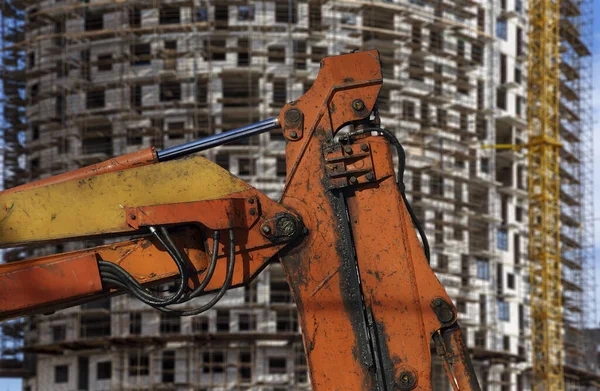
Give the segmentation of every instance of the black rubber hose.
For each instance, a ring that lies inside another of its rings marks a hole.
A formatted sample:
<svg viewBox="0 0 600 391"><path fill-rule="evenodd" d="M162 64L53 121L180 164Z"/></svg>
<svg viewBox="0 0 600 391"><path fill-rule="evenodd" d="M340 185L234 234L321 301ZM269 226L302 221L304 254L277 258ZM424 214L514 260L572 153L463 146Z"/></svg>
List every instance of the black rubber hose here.
<svg viewBox="0 0 600 391"><path fill-rule="evenodd" d="M162 237L154 227L150 227L150 231L165 248L177 265L180 277L180 280L177 291L171 296L165 300L165 305L177 303L186 292L189 277L188 274L188 268L184 259L177 249L177 248L165 227L161 227L159 228L164 238Z"/></svg>
<svg viewBox="0 0 600 391"><path fill-rule="evenodd" d="M112 284L128 291L142 302L155 308L167 312L177 312L177 310L172 310L165 307L170 304L180 304L200 294L205 288L211 280L215 270L218 254L218 248L220 233L216 230L213 236L213 253L207 274L200 285L192 292L188 295L179 297L176 302L172 302L174 295L166 299L162 299L152 295L149 289L145 288L123 268L116 264L104 261L99 261L99 266L102 282ZM165 248L170 249L169 253L174 257L178 266L185 267L183 259L177 251L171 249L176 248L167 231L165 236L165 240L154 232L153 232ZM231 245L233 252L228 259L234 261L235 255L235 239L231 230L230 235ZM231 279L226 279L226 284L223 288L223 293L219 295L217 301L222 297L224 293L230 286ZM228 270L233 276L233 268L228 263ZM187 285L187 279L184 278Z"/></svg>
<svg viewBox="0 0 600 391"><path fill-rule="evenodd" d="M133 294L146 304L156 307L179 303L187 288L187 269L185 261L176 248L166 229L162 228L161 230L166 240L160 236L154 227L149 227L153 234L165 248L176 264L180 274L180 283L177 292L166 298L160 298L153 295L151 290L145 288L125 270L117 264L104 261L99 261L99 267L101 272L107 277L112 277L112 280L119 280Z"/></svg>
<svg viewBox="0 0 600 391"><path fill-rule="evenodd" d="M229 232L229 252L226 277L223 285L214 297L206 304L198 308L191 310L179 310L168 308L157 308L159 311L171 313L181 316L187 316L196 315L206 311L212 308L224 295L231 286L233 276L235 267L235 236L232 228Z"/></svg>
<svg viewBox="0 0 600 391"><path fill-rule="evenodd" d="M114 283L116 281L129 292L146 304L153 306L166 305L164 299L158 298L151 294L151 291L142 286L125 271L121 267L121 271L115 268L109 267L105 264L100 266L100 274L103 282L110 282ZM104 260L99 262L105 262Z"/></svg>
<svg viewBox="0 0 600 391"><path fill-rule="evenodd" d="M163 226L160 230L166 239L163 238L154 227L150 227L150 231L165 248L176 264L180 275L180 281L177 292L166 298L159 298L153 295L151 291L141 286L128 272L118 265L104 261L99 261L99 268L106 278L111 278L112 281L119 281L133 294L146 304L156 307L179 303L187 288L188 275L185 261L177 249L168 232Z"/></svg>
<svg viewBox="0 0 600 391"><path fill-rule="evenodd" d="M211 280L213 275L216 268L217 261L218 255L218 247L219 243L220 235L219 231L215 231L213 235L213 247L212 251L211 262L208 270L205 277L198 287L191 292L188 296L188 300L192 298L196 297L201 294Z"/></svg>
<svg viewBox="0 0 600 391"><path fill-rule="evenodd" d="M104 284L110 284L116 287L124 290L128 292L136 297L141 301L153 307L155 306L148 302L144 296L141 296L139 290L133 288L129 285L125 284L122 280L110 274L101 274L101 279Z"/></svg>
<svg viewBox="0 0 600 391"><path fill-rule="evenodd" d="M418 219L406 197L404 181L404 174L406 159L406 155L404 149L392 131L378 127L367 127L351 134L352 135L356 135L368 132L375 131L380 133L395 147L398 158L398 176L397 183L403 200L410 215L411 219L421 238L426 259L429 264L430 262L430 249L427 237L421 223Z"/></svg>

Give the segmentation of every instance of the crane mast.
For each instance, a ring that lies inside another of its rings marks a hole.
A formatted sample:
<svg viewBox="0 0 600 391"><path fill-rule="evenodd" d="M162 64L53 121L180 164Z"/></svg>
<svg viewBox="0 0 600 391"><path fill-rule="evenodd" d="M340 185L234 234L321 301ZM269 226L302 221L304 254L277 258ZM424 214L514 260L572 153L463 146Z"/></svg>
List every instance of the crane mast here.
<svg viewBox="0 0 600 391"><path fill-rule="evenodd" d="M562 324L561 254L560 237L560 193L559 158L561 146L559 138L559 60L559 37L560 5L559 0L531 0L529 4L528 97L528 169L530 281L532 360L532 390L537 391L564 391Z"/></svg>

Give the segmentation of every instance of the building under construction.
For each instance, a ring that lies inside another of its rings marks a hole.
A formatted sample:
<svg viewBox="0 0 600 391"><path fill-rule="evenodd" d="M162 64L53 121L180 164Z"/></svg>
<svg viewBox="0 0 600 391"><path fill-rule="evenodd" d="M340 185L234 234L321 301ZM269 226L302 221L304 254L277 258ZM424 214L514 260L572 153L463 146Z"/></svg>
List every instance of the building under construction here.
<svg viewBox="0 0 600 391"><path fill-rule="evenodd" d="M177 0L1 0L4 178L6 188L63 172L153 145L160 149L275 116L284 104L301 96L316 78L321 57L363 49L379 48L384 64L384 84L378 105L383 125L397 134L408 153L405 181L415 212L424 225L432 247L432 267L456 304L483 390L525 390L531 387L531 355L529 305L527 155L525 150L492 148L497 144L523 145L527 144L527 3L522 0L321 0L317 1ZM273 264L249 287L232 291L214 309L193 318L168 317L125 295L52 314L3 324L2 376L23 376L25 390L147 390L151 389L204 390L269 390L310 389L310 385L294 304L281 268ZM590 365L583 330L593 319L593 273L589 273L593 238L590 37L591 0L561 0L561 217L565 379L569 390L598 389L600 378ZM209 150L204 155L272 197L278 197L285 179L284 137L274 132ZM450 388L440 362L433 365L435 390ZM82 243L69 243L35 249L37 255L74 249ZM7 263L31 255L19 248L4 253Z"/></svg>

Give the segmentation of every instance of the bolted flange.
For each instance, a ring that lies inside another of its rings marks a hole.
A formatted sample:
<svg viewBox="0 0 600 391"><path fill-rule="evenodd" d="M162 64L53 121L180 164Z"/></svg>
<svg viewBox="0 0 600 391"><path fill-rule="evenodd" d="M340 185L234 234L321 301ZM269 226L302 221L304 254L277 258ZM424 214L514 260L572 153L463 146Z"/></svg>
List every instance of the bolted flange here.
<svg viewBox="0 0 600 391"><path fill-rule="evenodd" d="M292 107L285 112L284 119L284 124L283 128L284 136L290 141L297 141L302 138L303 134L303 119L304 115L303 115L302 111L295 107Z"/></svg>
<svg viewBox="0 0 600 391"><path fill-rule="evenodd" d="M261 227L261 233L270 240L274 242L286 241L291 239L304 232L302 221L292 214L286 213L279 213L272 218L266 220Z"/></svg>

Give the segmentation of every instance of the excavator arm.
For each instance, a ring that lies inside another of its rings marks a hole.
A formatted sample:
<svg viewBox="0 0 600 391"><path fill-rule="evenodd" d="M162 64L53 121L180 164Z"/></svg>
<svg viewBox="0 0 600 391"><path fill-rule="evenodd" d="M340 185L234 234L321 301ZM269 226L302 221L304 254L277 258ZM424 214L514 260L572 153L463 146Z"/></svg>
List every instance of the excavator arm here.
<svg viewBox="0 0 600 391"><path fill-rule="evenodd" d="M149 149L0 193L0 246L9 247L83 238L109 238L114 242L100 247L12 263L0 266L0 319L56 310L103 296L127 291L158 310L193 316L212 307L229 288L247 284L274 258L281 262L297 305L312 384L314 390L431 390L431 346L441 358L455 390L480 390L457 321L457 311L429 266L427 241L403 191L404 151L392 133L379 128L376 103L383 81L378 51L369 51L325 58L313 87L301 98L286 105L277 118L163 151ZM267 131L280 127L286 140L286 185L278 203L208 160L189 154L242 137ZM175 280L177 291L167 296L152 291L152 285ZM212 300L198 308L189 307L195 297L213 292ZM396 150L398 167L394 166L392 147ZM423 248L414 229L422 233Z"/></svg>

